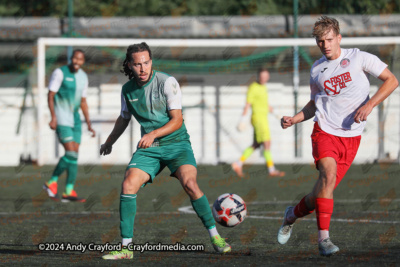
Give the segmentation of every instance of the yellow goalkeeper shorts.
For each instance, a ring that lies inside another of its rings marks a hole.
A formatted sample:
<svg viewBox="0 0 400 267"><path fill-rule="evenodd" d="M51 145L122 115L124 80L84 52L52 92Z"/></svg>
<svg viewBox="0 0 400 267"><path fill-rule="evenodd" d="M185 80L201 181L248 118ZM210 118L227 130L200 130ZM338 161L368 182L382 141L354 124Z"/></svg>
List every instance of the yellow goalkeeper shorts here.
<svg viewBox="0 0 400 267"><path fill-rule="evenodd" d="M252 124L254 128L254 138L257 143L261 143L266 141L270 141L270 134L269 123L267 118L263 117L264 118L252 118Z"/></svg>

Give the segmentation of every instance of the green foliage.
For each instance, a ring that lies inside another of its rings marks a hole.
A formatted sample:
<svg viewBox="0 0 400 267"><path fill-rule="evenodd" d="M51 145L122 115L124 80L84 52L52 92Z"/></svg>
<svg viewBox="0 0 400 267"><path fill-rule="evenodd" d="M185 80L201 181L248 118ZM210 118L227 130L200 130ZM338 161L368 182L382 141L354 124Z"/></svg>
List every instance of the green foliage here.
<svg viewBox="0 0 400 267"><path fill-rule="evenodd" d="M137 16L222 16L245 15L289 15L293 13L293 0L237 0L233 1L223 0L171 0L167 1L159 0L104 0L100 1L96 0L84 0L82 1L74 0L74 16L84 17ZM362 14L366 15L375 14L388 14L400 12L400 0L348 0L344 1L330 0L311 0L303 1L299 0L299 14ZM0 16L47 16L66 17L68 10L68 0L32 0L28 1L24 0L0 0Z"/></svg>
<svg viewBox="0 0 400 267"><path fill-rule="evenodd" d="M335 1L328 1L311 0L307 1L299 1L299 13L304 14L359 14L363 15L382 14L399 13L399 0L373 0L363 1L357 0Z"/></svg>

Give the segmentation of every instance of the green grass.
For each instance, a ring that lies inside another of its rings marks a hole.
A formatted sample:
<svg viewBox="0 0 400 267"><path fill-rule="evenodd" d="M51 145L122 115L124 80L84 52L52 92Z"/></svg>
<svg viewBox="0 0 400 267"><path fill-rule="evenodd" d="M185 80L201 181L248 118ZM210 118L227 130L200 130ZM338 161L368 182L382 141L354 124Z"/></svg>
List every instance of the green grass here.
<svg viewBox="0 0 400 267"><path fill-rule="evenodd" d="M138 210L135 222L134 242L138 244L151 243L172 244L177 241L186 244L205 244L206 251L199 252L153 252L135 253L133 261L120 261L115 265L156 266L171 265L180 266L222 266L311 265L390 265L399 262L400 248L399 232L400 214L399 198L400 190L400 165L365 165L353 166L335 192L335 207L330 229L332 240L342 249L339 254L330 258L319 257L316 243L317 233L316 222L308 219L316 218L314 214L296 223L291 240L284 247L277 243L276 236L285 207L297 203L306 193L310 192L317 178L318 172L311 165L289 165L277 166L288 174L283 178L269 178L265 167L259 165L245 166L246 177L241 179L235 176L228 165L198 167L198 183L211 204L222 193L235 193L244 198L248 206L248 216L242 224L233 228L217 226L220 233L232 246L232 254L222 256L215 254L209 240L208 234L195 214L178 213L178 208L190 205L190 201L175 178L169 177L167 170L160 174L153 183L140 190L137 198ZM107 266L116 263L102 261L100 252L49 251L39 252L37 243L52 242L78 244L100 243L120 243L119 228L119 197L125 166L80 166L76 187L79 196L87 198L87 203L62 203L49 200L42 189L42 185L50 176L54 166L35 167L29 166L0 168L0 227L0 265L10 264L34 266L72 265L77 266ZM64 189L65 177L60 177L60 190Z"/></svg>

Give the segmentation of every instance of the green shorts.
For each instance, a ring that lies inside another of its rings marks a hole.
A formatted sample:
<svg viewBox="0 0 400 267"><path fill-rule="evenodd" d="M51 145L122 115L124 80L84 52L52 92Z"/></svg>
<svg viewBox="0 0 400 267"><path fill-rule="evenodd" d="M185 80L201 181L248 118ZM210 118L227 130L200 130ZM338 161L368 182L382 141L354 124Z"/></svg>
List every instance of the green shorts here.
<svg viewBox="0 0 400 267"><path fill-rule="evenodd" d="M197 167L193 152L190 141L181 141L181 142L169 144L164 146L152 147L144 149L139 148L133 155L127 169L132 168L137 168L144 171L150 175L150 179L144 186L148 183L152 183L155 176L158 174L166 167L171 171L171 176L175 176L174 174L180 166L188 164Z"/></svg>
<svg viewBox="0 0 400 267"><path fill-rule="evenodd" d="M81 134L82 132L81 127L71 127L58 125L56 129L56 132L59 140L62 144L74 141L75 142L79 144L81 143Z"/></svg>

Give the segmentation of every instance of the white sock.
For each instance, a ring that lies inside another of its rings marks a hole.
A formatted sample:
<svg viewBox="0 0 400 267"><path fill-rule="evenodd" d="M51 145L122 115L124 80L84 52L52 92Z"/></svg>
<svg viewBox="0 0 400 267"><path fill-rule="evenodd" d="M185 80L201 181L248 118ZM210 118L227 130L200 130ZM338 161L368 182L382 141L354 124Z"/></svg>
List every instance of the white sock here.
<svg viewBox="0 0 400 267"><path fill-rule="evenodd" d="M130 243L132 243L132 238L123 238L122 241L122 246L126 246Z"/></svg>
<svg viewBox="0 0 400 267"><path fill-rule="evenodd" d="M268 168L270 174L271 173L272 173L276 171L275 167L273 166L272 166Z"/></svg>
<svg viewBox="0 0 400 267"><path fill-rule="evenodd" d="M208 230L210 237L215 237L213 236L219 235L219 234L216 227L214 225L212 228L208 229Z"/></svg>
<svg viewBox="0 0 400 267"><path fill-rule="evenodd" d="M243 166L243 162L242 161L238 161L236 162L239 167L242 167Z"/></svg>
<svg viewBox="0 0 400 267"><path fill-rule="evenodd" d="M288 213L286 218L289 223L293 223L295 222L297 218L294 213L294 209L295 208L291 209Z"/></svg>
<svg viewBox="0 0 400 267"><path fill-rule="evenodd" d="M318 233L318 242L321 242L326 239L329 238L329 231L327 230L319 230Z"/></svg>

